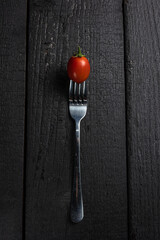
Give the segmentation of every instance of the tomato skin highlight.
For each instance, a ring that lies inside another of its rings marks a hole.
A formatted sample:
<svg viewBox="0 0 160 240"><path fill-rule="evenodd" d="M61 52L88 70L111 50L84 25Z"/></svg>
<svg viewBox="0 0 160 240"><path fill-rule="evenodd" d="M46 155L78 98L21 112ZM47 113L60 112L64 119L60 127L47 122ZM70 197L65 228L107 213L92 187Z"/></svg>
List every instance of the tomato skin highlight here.
<svg viewBox="0 0 160 240"><path fill-rule="evenodd" d="M89 76L90 70L90 66L89 62L87 58L83 56L82 57L72 56L69 60L68 62L67 69L68 74L69 78L75 82L80 83L84 82Z"/></svg>

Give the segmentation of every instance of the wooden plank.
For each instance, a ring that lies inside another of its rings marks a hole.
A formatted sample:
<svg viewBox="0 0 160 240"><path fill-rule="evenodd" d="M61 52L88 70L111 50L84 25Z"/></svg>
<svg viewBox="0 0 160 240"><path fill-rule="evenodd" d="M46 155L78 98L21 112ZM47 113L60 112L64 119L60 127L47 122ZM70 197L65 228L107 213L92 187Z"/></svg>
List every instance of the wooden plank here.
<svg viewBox="0 0 160 240"><path fill-rule="evenodd" d="M29 10L30 14L29 23L29 56L27 104L28 108L27 123L27 153L26 206L26 239L43 240L82 239L86 240L109 239L127 239L127 202L126 169L125 112L124 56L122 0L103 1L75 1L71 0L65 1L35 1L30 2ZM71 223L69 217L74 149L74 124L69 116L68 107L68 91L69 83L66 71L67 60L77 48L79 44L89 58L91 65L91 73L88 82L89 103L87 115L81 125L81 154L82 182L85 216L83 221L77 225Z"/></svg>
<svg viewBox="0 0 160 240"><path fill-rule="evenodd" d="M1 32L0 43L0 114L0 239L5 240L18 240L22 239L22 211L23 205L22 201L23 195L23 173L24 151L24 129L25 107L25 78L26 38L26 2L17 0L16 1L8 0L6 1L0 1L0 14L1 18L0 25Z"/></svg>
<svg viewBox="0 0 160 240"><path fill-rule="evenodd" d="M159 201L160 197L160 122L160 80L159 82L160 70L159 64L160 60L160 40L159 23L160 5L158 0L130 0L125 2L124 14L125 18L125 30L126 48L125 52L126 64L127 98L127 113L128 119L127 123L128 127L128 147L129 193L129 239L133 239L140 240L144 239L149 240L156 239L156 240L160 239L160 205Z"/></svg>

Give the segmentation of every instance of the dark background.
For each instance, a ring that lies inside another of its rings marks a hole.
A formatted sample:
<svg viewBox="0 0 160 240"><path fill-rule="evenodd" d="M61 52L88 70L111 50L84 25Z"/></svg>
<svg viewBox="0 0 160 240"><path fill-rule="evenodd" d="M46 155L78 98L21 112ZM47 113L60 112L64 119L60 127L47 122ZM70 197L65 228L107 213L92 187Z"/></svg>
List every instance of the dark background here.
<svg viewBox="0 0 160 240"><path fill-rule="evenodd" d="M28 2L20 0L1 0L0 5L0 146L0 240L7 240L110 240L160 240L160 84L160 2L156 0L64 0L29 0ZM85 216L83 221L78 224L72 224L69 218L74 150L74 124L68 113L68 89L69 83L66 71L67 62L79 44L91 63L91 74L87 81L89 102L87 115L81 125L81 158L82 182Z"/></svg>

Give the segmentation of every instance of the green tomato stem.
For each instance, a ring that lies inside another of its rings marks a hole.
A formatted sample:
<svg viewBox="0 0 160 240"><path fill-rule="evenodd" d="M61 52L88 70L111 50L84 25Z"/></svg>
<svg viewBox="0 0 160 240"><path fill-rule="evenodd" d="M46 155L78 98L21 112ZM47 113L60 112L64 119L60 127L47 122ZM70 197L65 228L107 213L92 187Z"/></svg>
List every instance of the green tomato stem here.
<svg viewBox="0 0 160 240"><path fill-rule="evenodd" d="M83 57L86 56L81 53L81 51L80 46L78 46L78 53L73 56L78 57Z"/></svg>

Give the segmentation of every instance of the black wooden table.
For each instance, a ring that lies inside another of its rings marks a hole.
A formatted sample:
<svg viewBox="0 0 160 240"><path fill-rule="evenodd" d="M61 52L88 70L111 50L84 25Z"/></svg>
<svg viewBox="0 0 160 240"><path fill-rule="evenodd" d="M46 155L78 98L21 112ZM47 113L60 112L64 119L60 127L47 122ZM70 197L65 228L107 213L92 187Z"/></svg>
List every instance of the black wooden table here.
<svg viewBox="0 0 160 240"><path fill-rule="evenodd" d="M111 240L160 240L160 234L160 2L156 0L90 0L31 0L27 2L18 0L0 0L0 7L1 18L0 25L1 34L0 39L0 150L0 240ZM87 116L82 122L81 131L81 158L82 182L85 216L83 221L78 224L71 223L69 215L72 182L74 147L74 124L68 113L68 87L69 83L66 71L67 61L79 44L89 59L91 66L91 74L87 81L89 102Z"/></svg>

